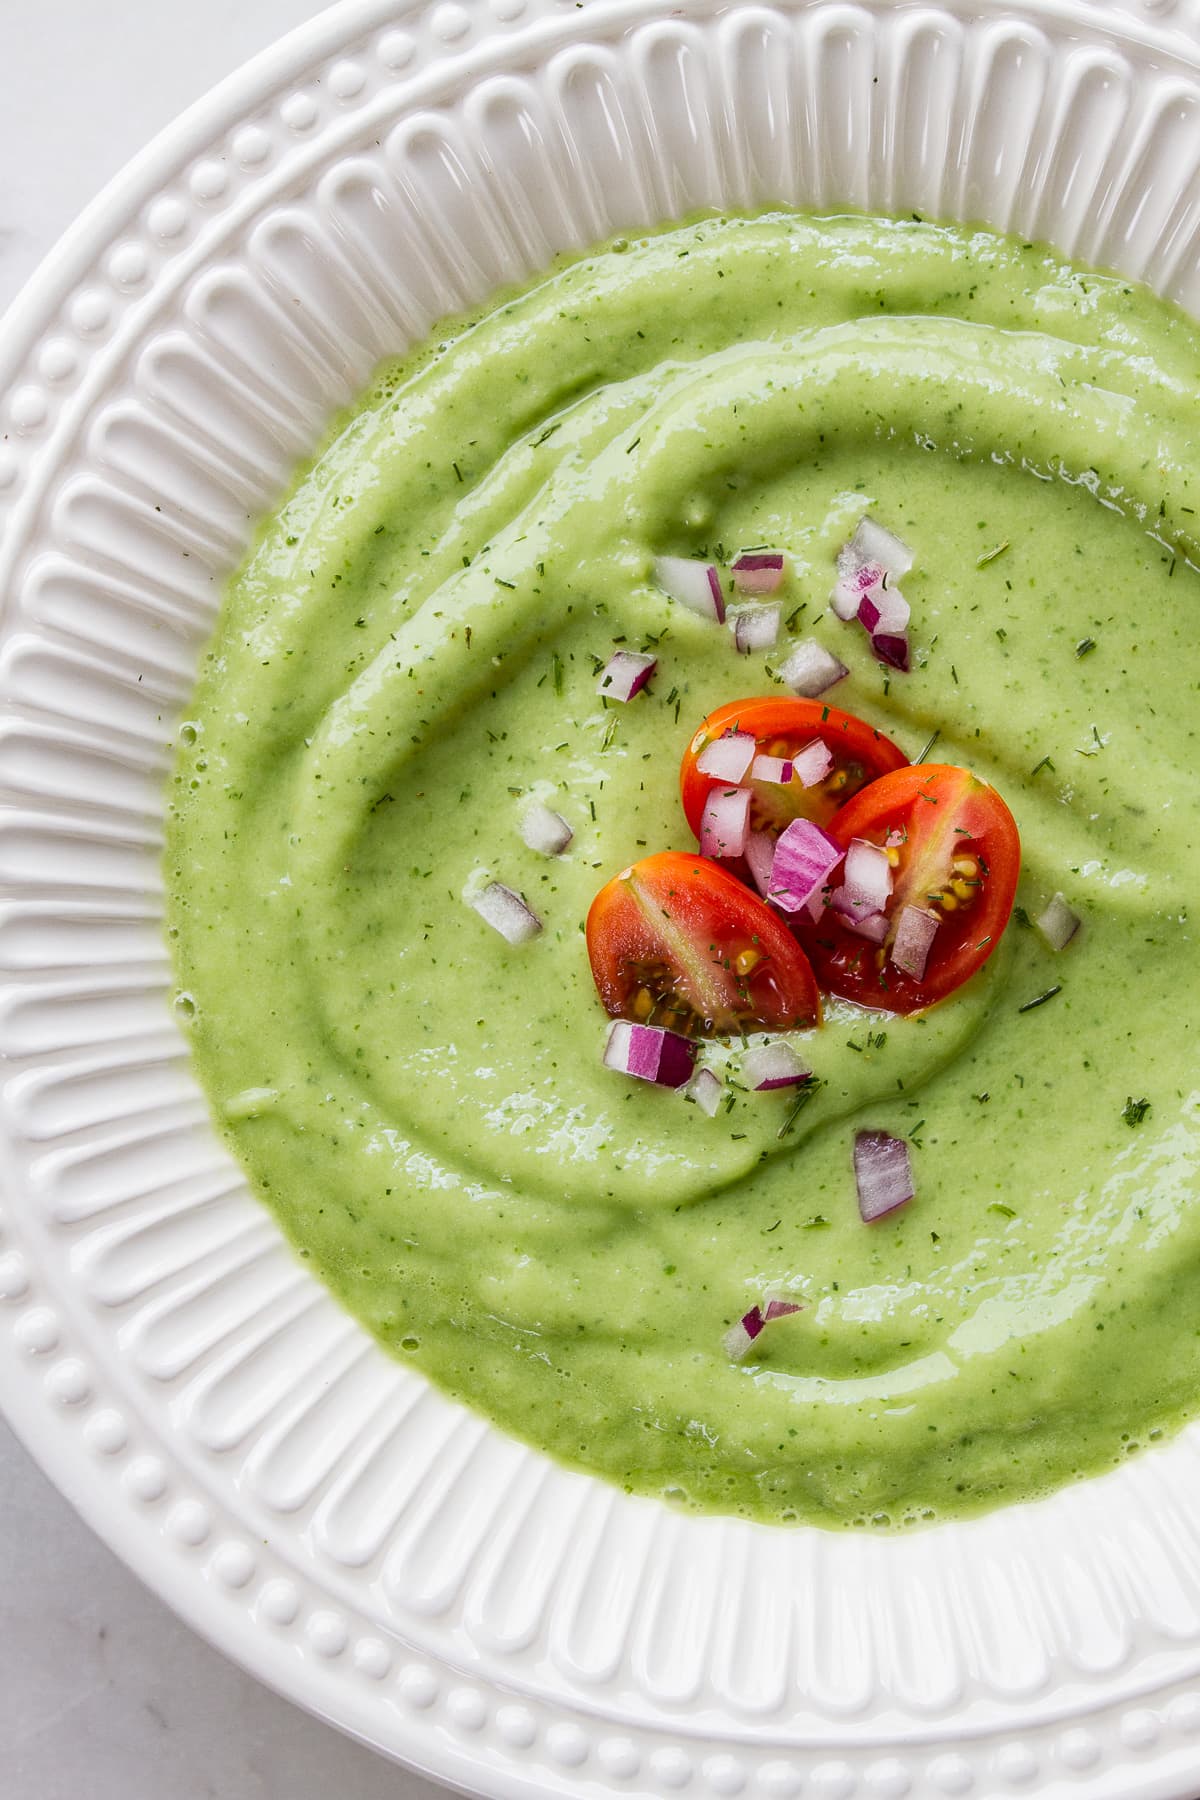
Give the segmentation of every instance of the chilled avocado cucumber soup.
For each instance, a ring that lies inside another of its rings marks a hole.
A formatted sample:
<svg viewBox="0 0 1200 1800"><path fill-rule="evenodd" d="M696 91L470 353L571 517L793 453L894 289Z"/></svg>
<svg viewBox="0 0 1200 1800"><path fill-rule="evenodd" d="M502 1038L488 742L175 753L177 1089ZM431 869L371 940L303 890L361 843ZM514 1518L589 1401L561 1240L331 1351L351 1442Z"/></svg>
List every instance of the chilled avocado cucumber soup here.
<svg viewBox="0 0 1200 1800"><path fill-rule="evenodd" d="M484 1415L567 1463L681 1506L832 1526L893 1525L971 1513L1103 1471L1200 1412L1200 1096L1194 1070L1197 719L1199 329L1138 286L1067 264L1041 246L924 222L778 215L701 220L564 261L381 372L259 534L229 590L181 735L168 828L169 925L197 1069L225 1138L299 1253L382 1344ZM822 1025L792 1038L818 1079L807 1102L737 1084L737 1043L704 1052L728 1084L717 1114L602 1066L606 1028L582 934L593 895L625 865L658 850L695 848L679 802L679 760L702 717L731 699L782 692L774 672L799 638L814 637L849 667L827 699L885 731L908 756L966 767L997 787L1016 816L1024 855L1013 920L988 963L943 1003L906 1018L827 1001ZM738 656L729 630L678 605L653 578L656 556L733 558L761 545L784 550L783 636L774 650ZM836 554L866 512L910 545L911 671L879 664L864 631L827 610ZM857 1209L851 1146L864 1127L907 1140L916 1198L870 1226ZM521 893L544 928L511 945L467 902L490 879ZM597 671L620 646L658 658L653 682L625 705L597 694ZM803 1303L733 1361L724 1334L768 1292ZM527 848L520 822L533 799L564 815L575 837L560 857ZM1055 952L1034 923L1060 891L1083 925Z"/></svg>

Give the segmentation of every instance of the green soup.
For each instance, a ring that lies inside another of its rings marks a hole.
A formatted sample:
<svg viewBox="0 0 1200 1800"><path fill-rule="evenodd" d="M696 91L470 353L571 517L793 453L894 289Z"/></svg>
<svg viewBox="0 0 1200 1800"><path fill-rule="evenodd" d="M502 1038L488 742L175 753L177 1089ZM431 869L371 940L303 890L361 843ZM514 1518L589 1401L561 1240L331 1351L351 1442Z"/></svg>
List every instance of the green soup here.
<svg viewBox="0 0 1200 1800"><path fill-rule="evenodd" d="M762 1519L845 1525L961 1515L1102 1470L1199 1411L1200 1103L1195 1081L1197 619L1194 455L1200 333L1141 288L1064 264L1041 247L919 222L772 215L697 222L566 262L382 373L271 519L233 582L181 737L167 852L172 934L199 1074L229 1144L299 1252L379 1341L508 1430L629 1489ZM835 1003L798 1044L822 1085L786 1131L789 1097L737 1089L713 1119L677 1094L611 1073L581 929L594 893L625 864L658 849L694 847L678 801L678 761L701 717L724 701L771 691L791 639L813 635L851 669L828 699L886 731L914 759L937 731L935 760L970 767L1005 795L1024 841L1018 915L986 968L924 1017L884 1017ZM787 551L783 641L774 653L738 657L729 632L672 603L652 579L656 554L731 558L762 544ZM836 551L867 509L911 545L912 672L888 671L827 607ZM857 1213L850 1145L862 1126L909 1139L917 1196L871 1227ZM511 947L463 899L489 877L520 891L545 924L534 941ZM655 682L624 707L597 695L597 670L618 644L658 656ZM767 1290L804 1302L733 1363L722 1336ZM565 856L537 856L519 835L530 797L546 799L576 833ZM1058 954L1029 925L1060 890L1084 924Z"/></svg>

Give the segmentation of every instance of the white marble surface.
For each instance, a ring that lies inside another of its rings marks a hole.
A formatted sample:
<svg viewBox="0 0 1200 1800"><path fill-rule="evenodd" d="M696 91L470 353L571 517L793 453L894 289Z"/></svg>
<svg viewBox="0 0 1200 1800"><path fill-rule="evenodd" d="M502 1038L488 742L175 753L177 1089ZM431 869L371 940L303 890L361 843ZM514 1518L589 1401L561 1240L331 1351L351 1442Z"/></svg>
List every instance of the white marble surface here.
<svg viewBox="0 0 1200 1800"><path fill-rule="evenodd" d="M443 1791L388 1764L268 1692L194 1636L91 1535L0 1422L0 1790L5 1800L324 1800L435 1800ZM271 39L323 10L314 0L75 0L0 1L0 309L4 308L74 216L141 145L188 104Z"/></svg>

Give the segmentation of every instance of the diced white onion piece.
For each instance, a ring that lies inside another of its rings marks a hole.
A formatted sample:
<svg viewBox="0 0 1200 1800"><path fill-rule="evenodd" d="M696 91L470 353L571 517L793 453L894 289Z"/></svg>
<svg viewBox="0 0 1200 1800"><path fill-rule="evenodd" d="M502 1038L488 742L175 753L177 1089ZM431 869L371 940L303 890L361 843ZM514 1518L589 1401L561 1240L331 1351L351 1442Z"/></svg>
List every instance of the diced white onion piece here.
<svg viewBox="0 0 1200 1800"><path fill-rule="evenodd" d="M742 593L767 594L774 592L782 582L784 571L784 558L781 552L749 553L741 556L732 564L732 574L735 587Z"/></svg>
<svg viewBox="0 0 1200 1800"><path fill-rule="evenodd" d="M864 515L849 543L849 549L859 564L876 563L882 565L890 577L900 578L910 570L913 564L913 554L907 545L890 531L868 515Z"/></svg>
<svg viewBox="0 0 1200 1800"><path fill-rule="evenodd" d="M563 817L540 802L534 802L526 810L521 821L521 836L526 845L534 851L547 856L560 856L569 846L573 838L573 830Z"/></svg>
<svg viewBox="0 0 1200 1800"><path fill-rule="evenodd" d="M749 829L749 813L753 793L747 788L728 789L719 787L709 790L701 818L700 851L703 856L714 858L738 858L744 853Z"/></svg>
<svg viewBox="0 0 1200 1800"><path fill-rule="evenodd" d="M656 667L656 658L640 653L618 650L611 658L602 673L597 685L597 692L608 698L623 702L631 700L649 681Z"/></svg>
<svg viewBox="0 0 1200 1800"><path fill-rule="evenodd" d="M469 898L468 902L484 921L505 937L510 944L520 944L534 937L543 929L541 921L518 893L499 882L492 882Z"/></svg>
<svg viewBox="0 0 1200 1800"><path fill-rule="evenodd" d="M755 1046L745 1053L742 1063L742 1073L747 1084L757 1091L766 1091L797 1085L810 1079L812 1072L800 1059L790 1044L781 1039L771 1043Z"/></svg>
<svg viewBox="0 0 1200 1800"><path fill-rule="evenodd" d="M609 1028L603 1060L606 1067L648 1082L678 1089L691 1078L697 1047L693 1042L672 1031L618 1019Z"/></svg>
<svg viewBox="0 0 1200 1800"><path fill-rule="evenodd" d="M733 619L733 626L735 646L738 652L744 654L772 649L779 638L782 610L779 604L739 608Z"/></svg>
<svg viewBox="0 0 1200 1800"><path fill-rule="evenodd" d="M769 833L749 831L743 853L752 877L760 895L766 899L770 890L771 874L775 851L775 840Z"/></svg>
<svg viewBox="0 0 1200 1800"><path fill-rule="evenodd" d="M853 839L846 853L844 881L854 905L856 916L884 910L893 890L892 868L885 850L866 840Z"/></svg>
<svg viewBox="0 0 1200 1800"><path fill-rule="evenodd" d="M776 671L777 678L799 696L813 698L820 696L848 674L847 667L812 638L798 642L785 661Z"/></svg>
<svg viewBox="0 0 1200 1800"><path fill-rule="evenodd" d="M853 1153L854 1169L860 1215L864 1222L871 1222L884 1216L913 1198L915 1192L907 1143L880 1131L861 1131L856 1134Z"/></svg>
<svg viewBox="0 0 1200 1800"><path fill-rule="evenodd" d="M902 634L875 633L870 640L872 652L877 660L902 672L908 673L910 665L910 649L908 637Z"/></svg>
<svg viewBox="0 0 1200 1800"><path fill-rule="evenodd" d="M793 772L804 788L815 787L828 776L835 762L832 754L820 738L794 753L792 759Z"/></svg>
<svg viewBox="0 0 1200 1800"><path fill-rule="evenodd" d="M765 755L755 755L750 773L753 780L773 785L786 785L792 780L793 764L791 760Z"/></svg>
<svg viewBox="0 0 1200 1800"><path fill-rule="evenodd" d="M714 565L700 560L661 555L654 560L655 579L670 597L702 617L724 623L725 607L719 572Z"/></svg>
<svg viewBox="0 0 1200 1800"><path fill-rule="evenodd" d="M899 912L896 935L890 951L889 960L918 982L924 978L929 953L940 923L939 915L929 909L908 905Z"/></svg>
<svg viewBox="0 0 1200 1800"><path fill-rule="evenodd" d="M802 818L791 821L776 841L769 896L783 910L797 912L825 883L830 873L843 859L844 849L811 821Z"/></svg>
<svg viewBox="0 0 1200 1800"><path fill-rule="evenodd" d="M737 784L745 778L755 758L756 740L753 734L733 730L709 743L699 755L695 766L699 772L721 781Z"/></svg>
<svg viewBox="0 0 1200 1800"><path fill-rule="evenodd" d="M715 1116L718 1110L725 1092L724 1085L711 1069L703 1067L696 1070L682 1091L685 1096L694 1102L710 1117Z"/></svg>
<svg viewBox="0 0 1200 1800"><path fill-rule="evenodd" d="M911 616L911 608L898 588L878 586L863 595L858 610L858 619L870 635L900 635L905 633Z"/></svg>
<svg viewBox="0 0 1200 1800"><path fill-rule="evenodd" d="M1076 935L1082 922L1080 917L1067 904L1062 893L1058 892L1035 922L1037 928L1051 949L1057 951L1064 949Z"/></svg>

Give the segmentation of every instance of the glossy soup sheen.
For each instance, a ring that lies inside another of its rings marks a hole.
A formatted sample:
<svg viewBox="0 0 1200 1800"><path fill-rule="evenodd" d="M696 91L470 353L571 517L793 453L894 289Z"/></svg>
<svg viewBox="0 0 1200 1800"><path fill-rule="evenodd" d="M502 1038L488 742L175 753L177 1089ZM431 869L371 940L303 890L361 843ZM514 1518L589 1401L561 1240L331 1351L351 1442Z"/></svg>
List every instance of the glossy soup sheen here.
<svg viewBox="0 0 1200 1800"><path fill-rule="evenodd" d="M180 742L167 849L171 931L199 1074L230 1145L301 1255L380 1342L507 1430L619 1485L697 1508L841 1526L963 1515L1103 1470L1200 1412L1198 1097L1194 1081L1197 703L1196 440L1200 337L1193 323L1127 282L1067 265L1042 247L922 222L781 215L703 220L565 262L384 370L260 532L226 599ZM737 657L730 634L674 605L652 581L655 554L732 556L763 543L788 551L784 638L814 635L851 668L829 699L885 730L914 759L936 730L935 761L968 765L1007 797L1024 840L1018 906L1034 919L1061 889L1084 927L1057 955L1019 915L983 972L924 1017L887 1018L836 1005L797 1043L823 1085L782 1136L789 1096L740 1092L711 1120L681 1097L610 1073L581 927L596 889L638 856L693 844L678 801L678 759L701 717L726 700L771 691L784 652ZM836 551L866 509L912 545L913 672L889 673L826 607ZM868 1228L856 1211L850 1144L862 1126L908 1138L918 1195L904 1210ZM462 898L487 875L520 890L546 923L534 942L509 947ZM653 685L625 707L598 698L596 670L619 642L658 655ZM804 1301L734 1364L722 1334L767 1288ZM518 834L531 795L562 811L576 834L565 857L538 857Z"/></svg>

